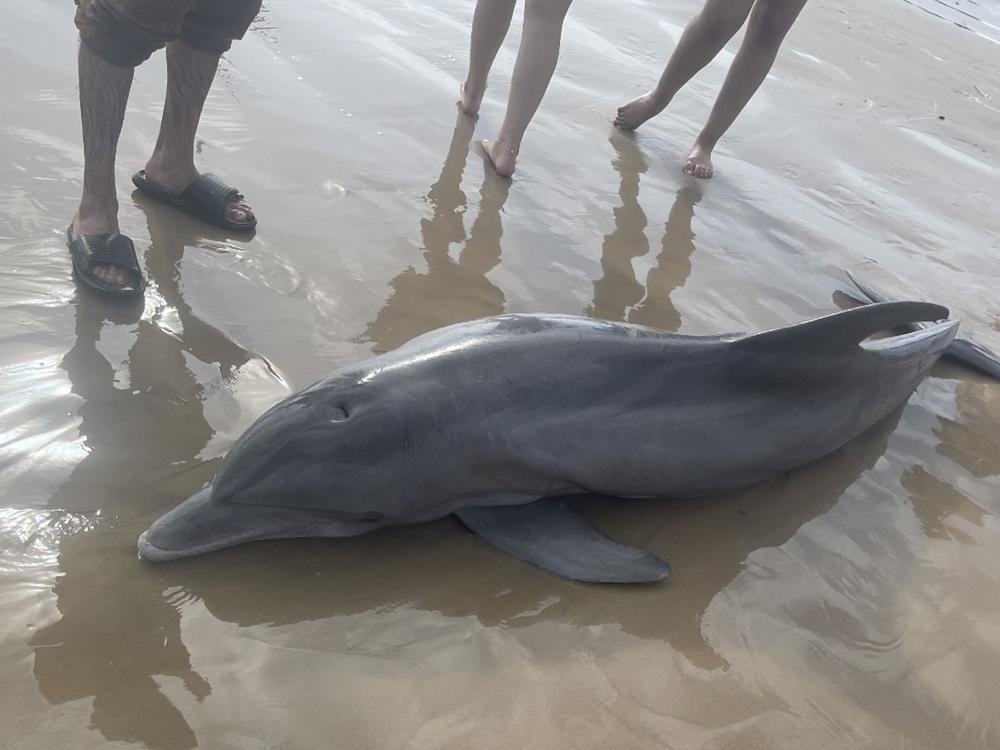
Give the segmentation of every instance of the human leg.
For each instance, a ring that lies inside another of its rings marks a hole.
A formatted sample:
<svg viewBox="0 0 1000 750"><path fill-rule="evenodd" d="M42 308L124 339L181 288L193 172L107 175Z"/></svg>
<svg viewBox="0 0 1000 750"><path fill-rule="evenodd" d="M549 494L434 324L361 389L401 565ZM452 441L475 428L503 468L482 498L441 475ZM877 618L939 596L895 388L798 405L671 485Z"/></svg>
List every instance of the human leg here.
<svg viewBox="0 0 1000 750"><path fill-rule="evenodd" d="M634 130L666 107L682 86L711 61L745 22L753 4L753 0L707 0L701 12L692 19L686 27L655 88L618 109L614 124L624 130Z"/></svg>
<svg viewBox="0 0 1000 750"><path fill-rule="evenodd" d="M461 88L459 106L464 113L473 116L477 116L486 88L488 75L498 52L509 29L515 5L515 0L478 0L474 14L470 45L470 58L468 74Z"/></svg>
<svg viewBox="0 0 1000 750"><path fill-rule="evenodd" d="M807 0L756 0L750 18L745 37L728 73L704 128L699 135L684 166L685 173L702 178L712 177L714 170L710 157L717 142L733 123L765 79L773 64L780 46L805 4Z"/></svg>
<svg viewBox="0 0 1000 750"><path fill-rule="evenodd" d="M551 79L558 59L563 21L573 0L527 0L521 42L516 61L504 120L496 139L482 143L498 174L509 177L515 169L516 159L525 130L536 112Z"/></svg>

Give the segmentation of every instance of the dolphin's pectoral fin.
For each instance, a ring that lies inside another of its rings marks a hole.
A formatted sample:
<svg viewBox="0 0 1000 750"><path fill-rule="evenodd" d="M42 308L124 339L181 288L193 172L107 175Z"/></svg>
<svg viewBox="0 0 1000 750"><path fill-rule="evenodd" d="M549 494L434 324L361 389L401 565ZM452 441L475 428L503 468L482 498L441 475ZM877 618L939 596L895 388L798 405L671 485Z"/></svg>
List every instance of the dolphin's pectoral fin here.
<svg viewBox="0 0 1000 750"><path fill-rule="evenodd" d="M554 574L577 581L597 583L640 583L661 581L669 575L670 567L665 561L648 552L616 542L585 522L562 501L548 499L524 505L483 507L467 507L455 513L468 528L490 544L522 560Z"/></svg>
<svg viewBox="0 0 1000 750"><path fill-rule="evenodd" d="M825 353L855 346L875 333L918 322L942 320L948 318L949 312L947 308L932 303L899 301L878 303L851 309L795 325L746 336L733 342L735 346L753 351L777 350L787 352L795 351Z"/></svg>

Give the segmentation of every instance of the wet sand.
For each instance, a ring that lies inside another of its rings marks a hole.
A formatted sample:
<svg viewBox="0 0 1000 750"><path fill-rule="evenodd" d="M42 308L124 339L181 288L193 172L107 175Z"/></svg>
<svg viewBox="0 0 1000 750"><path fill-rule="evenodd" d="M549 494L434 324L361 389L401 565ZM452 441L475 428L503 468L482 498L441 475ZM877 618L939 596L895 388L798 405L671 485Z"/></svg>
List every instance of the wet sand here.
<svg viewBox="0 0 1000 750"><path fill-rule="evenodd" d="M582 313L692 333L749 330L791 322L847 304L843 270L950 305L974 335L1000 349L1000 152L1000 9L995 4L819 0L808 5L764 87L717 151L717 177L707 183L683 176L679 167L733 55L725 52L633 139L608 125L616 106L649 88L696 3L577 1L569 16L560 69L528 135L513 184L494 177L468 142L496 133L513 61L514 38L503 51L476 130L453 107L466 57L472 2L269 4L250 34L227 55L200 128L199 163L243 188L261 218L258 234L247 243L132 195L128 175L142 165L155 139L165 75L162 54L138 70L118 158L123 230L135 237L151 284L143 310L113 306L75 290L63 238L82 178L71 7L53 0L7 7L0 33L0 185L0 748L554 748L994 748L1000 746L1000 386L954 366L940 365L901 411L836 454L781 479L728 497L658 503L588 503L581 511L610 534L665 556L675 571L667 585L641 588L580 586L544 575L483 545L451 520L348 540L260 543L170 565L150 566L135 559L135 538L155 517L207 483L233 440L265 407L331 369L441 325L503 311Z"/></svg>

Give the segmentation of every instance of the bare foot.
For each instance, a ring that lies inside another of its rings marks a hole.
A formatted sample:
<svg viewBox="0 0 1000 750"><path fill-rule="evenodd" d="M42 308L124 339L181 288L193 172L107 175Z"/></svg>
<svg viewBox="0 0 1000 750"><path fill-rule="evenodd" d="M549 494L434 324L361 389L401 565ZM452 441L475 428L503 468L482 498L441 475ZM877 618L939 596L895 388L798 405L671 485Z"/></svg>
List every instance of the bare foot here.
<svg viewBox="0 0 1000 750"><path fill-rule="evenodd" d="M97 214L88 215L82 218L79 210L74 216L72 222L72 238L78 238L81 234L92 235L114 234L119 231L117 219L117 204L108 211ZM96 263L89 270L89 274L102 283L110 287L124 287L131 281L129 272L115 264Z"/></svg>
<svg viewBox="0 0 1000 750"><path fill-rule="evenodd" d="M711 149L707 149L695 143L683 167L684 173L699 178L709 178L713 176L714 172L714 168L711 159Z"/></svg>
<svg viewBox="0 0 1000 750"><path fill-rule="evenodd" d="M474 118L478 117L480 107L484 92L478 92L478 95L470 90L466 82L460 83L460 99L457 103L461 112Z"/></svg>
<svg viewBox="0 0 1000 750"><path fill-rule="evenodd" d="M186 165L180 160L174 160L154 154L147 163L144 170L148 180L167 191L178 195L200 175L191 163ZM252 222L254 215L252 209L241 195L227 204L225 216L228 221L241 224Z"/></svg>
<svg viewBox="0 0 1000 750"><path fill-rule="evenodd" d="M498 140L485 140L481 141L482 148L492 164L496 172L503 177L509 177L514 173L518 151L517 149L510 146L504 141Z"/></svg>
<svg viewBox="0 0 1000 750"><path fill-rule="evenodd" d="M669 104L669 100L665 101L658 100L655 96L655 92L649 92L618 108L616 117L612 123L621 130L634 130L652 117L660 113Z"/></svg>

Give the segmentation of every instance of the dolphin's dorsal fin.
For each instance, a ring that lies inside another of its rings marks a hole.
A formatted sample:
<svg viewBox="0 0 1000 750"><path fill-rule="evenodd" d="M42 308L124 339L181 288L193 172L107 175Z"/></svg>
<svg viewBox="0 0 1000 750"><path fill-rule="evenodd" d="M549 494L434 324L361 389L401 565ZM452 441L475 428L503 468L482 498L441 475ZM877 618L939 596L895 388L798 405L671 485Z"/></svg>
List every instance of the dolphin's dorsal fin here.
<svg viewBox="0 0 1000 750"><path fill-rule="evenodd" d="M949 317L948 309L939 305L921 302L901 301L875 304L855 308L786 327L749 335L734 341L735 346L753 351L826 352L841 351L851 348L875 333L918 322L942 320Z"/></svg>
<svg viewBox="0 0 1000 750"><path fill-rule="evenodd" d="M944 356L966 365L978 371L989 375L996 379L1000 379L1000 356L968 335L955 338L945 351ZM883 292L874 288L867 282L859 279L850 272L846 272L848 277L861 293L872 302L882 302L888 299Z"/></svg>

